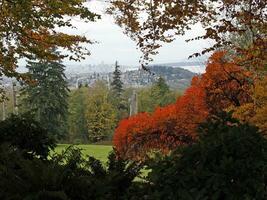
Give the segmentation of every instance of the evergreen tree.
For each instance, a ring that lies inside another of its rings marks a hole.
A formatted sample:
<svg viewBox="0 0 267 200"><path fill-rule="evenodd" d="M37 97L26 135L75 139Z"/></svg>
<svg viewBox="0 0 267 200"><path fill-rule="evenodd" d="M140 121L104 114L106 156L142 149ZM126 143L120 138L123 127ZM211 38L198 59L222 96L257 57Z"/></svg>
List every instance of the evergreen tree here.
<svg viewBox="0 0 267 200"><path fill-rule="evenodd" d="M55 62L43 62L29 62L27 67L34 83L26 86L23 90L25 97L23 101L28 111L31 111L34 115L35 119L40 122L41 125L48 130L48 132L56 136L56 138L62 138L66 130L65 124L67 116L68 108L68 104L67 100L69 91L67 85L66 78L64 72L65 66L59 63Z"/></svg>
<svg viewBox="0 0 267 200"><path fill-rule="evenodd" d="M160 106L161 107L171 103L173 100L173 98L170 98L171 91L164 78L160 77L159 78L156 83L152 86L151 92L151 96L152 100L154 100L156 106Z"/></svg>
<svg viewBox="0 0 267 200"><path fill-rule="evenodd" d="M117 122L121 120L122 118L127 117L128 111L127 106L127 102L123 96L124 91L123 87L123 83L121 80L121 76L122 72L120 70L120 65L119 67L117 60L115 64L115 69L113 73L113 79L111 83L111 87L110 96L111 102L116 109L117 110L117 114L116 118Z"/></svg>
<svg viewBox="0 0 267 200"><path fill-rule="evenodd" d="M117 99L121 98L121 97L123 90L123 84L121 80L121 74L122 74L119 68L121 67L119 66L117 60L115 64L115 69L113 73L113 81L111 83L111 89L115 97L119 98Z"/></svg>
<svg viewBox="0 0 267 200"><path fill-rule="evenodd" d="M160 77L150 88L146 88L139 90L138 95L138 110L141 112L152 112L156 109L155 108L159 106L162 107L175 102L177 95L179 95L172 91L171 91L164 78Z"/></svg>

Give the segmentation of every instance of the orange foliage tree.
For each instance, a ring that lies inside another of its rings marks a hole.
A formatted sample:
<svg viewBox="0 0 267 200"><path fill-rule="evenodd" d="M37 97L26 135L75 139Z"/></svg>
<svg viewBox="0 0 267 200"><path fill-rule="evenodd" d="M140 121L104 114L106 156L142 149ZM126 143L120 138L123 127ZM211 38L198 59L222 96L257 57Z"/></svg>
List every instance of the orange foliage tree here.
<svg viewBox="0 0 267 200"><path fill-rule="evenodd" d="M121 121L115 132L114 139L114 145L121 156L130 158L141 159L145 157L150 151L159 150L164 153L166 153L178 146L189 144L195 141L197 137L196 131L198 124L204 121L208 115L208 110L205 104L205 94L201 87L196 86L192 86L185 92L184 96L180 97L175 104L172 104L165 107L160 107L156 109L154 113L150 114L144 113L140 113L137 115Z"/></svg>
<svg viewBox="0 0 267 200"><path fill-rule="evenodd" d="M211 113L215 114L224 110L232 106L238 107L246 103L252 102L252 96L250 89L253 84L253 80L251 72L248 71L236 64L235 59L230 59L227 55L225 51L220 51L214 53L210 58L207 64L206 73L202 75L199 82L200 86L205 90L206 96L206 102L209 109Z"/></svg>
<svg viewBox="0 0 267 200"><path fill-rule="evenodd" d="M238 119L242 122L247 122L256 125L264 135L267 135L267 76L265 76L256 80L255 79L254 87L251 88L251 90L253 101L242 105L240 107L236 107L230 108L234 111L233 116Z"/></svg>

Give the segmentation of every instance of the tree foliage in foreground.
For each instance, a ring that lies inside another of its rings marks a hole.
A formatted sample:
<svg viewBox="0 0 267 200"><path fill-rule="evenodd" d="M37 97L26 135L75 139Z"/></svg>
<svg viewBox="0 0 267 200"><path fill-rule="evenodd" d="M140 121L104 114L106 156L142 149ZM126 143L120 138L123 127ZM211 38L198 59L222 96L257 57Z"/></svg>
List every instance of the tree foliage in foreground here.
<svg viewBox="0 0 267 200"><path fill-rule="evenodd" d="M176 35L183 35L195 25L200 23L206 32L192 40L207 39L211 39L215 43L210 47L206 47L202 52L194 54L197 56L226 47L233 50L241 58L237 63L250 69L266 70L266 61L267 25L266 10L267 6L265 0L236 0L230 1L224 0L190 1L186 0L170 1L150 0L152 1L128 0L113 0L109 9L109 11L115 18L117 22L125 31L137 44L144 56L140 59L145 63L151 60L151 56L155 55L163 43L174 41ZM239 38L249 33L250 39L249 45L241 47L228 35L234 35Z"/></svg>
<svg viewBox="0 0 267 200"><path fill-rule="evenodd" d="M35 157L33 159L29 160L22 157L19 151L12 151L4 146L0 146L0 198L4 200L12 199L17 200L25 199L46 200L86 200L90 199L95 200L107 199L114 200L126 199L125 194L133 184L133 180L139 173L141 166L137 163L123 160L115 156L114 152L109 155L107 165L105 166L98 160L92 157L84 158L79 149L71 147L60 154L51 156L51 158L47 160L41 160Z"/></svg>
<svg viewBox="0 0 267 200"><path fill-rule="evenodd" d="M222 119L214 119L202 125L200 129L200 139L194 144L184 148L179 149L168 156L151 163L152 170L147 179L152 183L152 193L149 199L183 199L187 200L204 199L254 199L263 200L267 198L267 140L258 132L257 128L245 124L241 124L227 116L223 115Z"/></svg>
<svg viewBox="0 0 267 200"><path fill-rule="evenodd" d="M69 57L70 59L79 60L89 53L87 50L80 46L80 43L90 43L92 42L83 36L67 34L62 32L57 29L66 27L73 28L75 27L71 18L77 17L85 21L95 21L99 16L91 12L84 4L86 1L82 0L56 1L52 0L2 0L0 3L0 55L0 75L13 76L26 78L16 71L18 59L25 58L30 60L37 59L52 61L57 61L65 57ZM68 54L58 54L53 51L60 47L68 51Z"/></svg>
<svg viewBox="0 0 267 200"><path fill-rule="evenodd" d="M28 157L32 157L37 156L43 158L41 159L46 159L49 153L55 146L55 138L46 131L48 130L43 129L40 123L34 120L30 114L24 114L19 116L15 115L11 115L8 119L0 122L0 146L5 144L7 149L17 150L21 152L24 156ZM1 147L1 151L3 151L5 147Z"/></svg>
<svg viewBox="0 0 267 200"><path fill-rule="evenodd" d="M233 116L238 119L242 122L248 122L248 123L256 125L264 135L267 135L267 76L263 77L260 77L255 80L254 85L250 90L251 94L251 97L253 101L245 103L239 107L230 107L229 110L233 110L234 111Z"/></svg>

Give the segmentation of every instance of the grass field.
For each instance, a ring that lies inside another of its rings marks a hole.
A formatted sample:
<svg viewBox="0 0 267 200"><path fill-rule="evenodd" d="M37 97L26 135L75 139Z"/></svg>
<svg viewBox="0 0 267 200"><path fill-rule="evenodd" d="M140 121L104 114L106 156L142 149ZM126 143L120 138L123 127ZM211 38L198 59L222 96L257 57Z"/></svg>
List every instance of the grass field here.
<svg viewBox="0 0 267 200"><path fill-rule="evenodd" d="M101 162L106 163L108 155L109 155L110 151L112 151L112 146L104 145L74 145L77 147L81 149L82 149L82 154L86 156L87 155L92 156L100 160ZM58 144L55 150L56 153L60 153L65 149L71 145L68 144ZM143 177L147 175L148 171L149 170L142 169L141 172L141 177L136 177L135 180L135 181L139 181L143 179L140 178Z"/></svg>
<svg viewBox="0 0 267 200"><path fill-rule="evenodd" d="M82 152L86 157L87 155L92 156L98 159L103 162L105 162L107 161L107 157L110 151L112 151L112 146L102 145L74 145L77 147L83 150L82 151ZM55 148L55 152L58 153L60 153L69 146L71 145L67 144L60 144Z"/></svg>

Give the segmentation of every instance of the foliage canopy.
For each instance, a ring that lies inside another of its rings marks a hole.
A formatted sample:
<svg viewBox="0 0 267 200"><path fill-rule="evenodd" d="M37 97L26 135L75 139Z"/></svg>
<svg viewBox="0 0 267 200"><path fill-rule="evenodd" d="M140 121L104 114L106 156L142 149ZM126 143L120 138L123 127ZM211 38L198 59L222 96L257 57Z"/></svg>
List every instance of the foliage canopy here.
<svg viewBox="0 0 267 200"><path fill-rule="evenodd" d="M200 35L192 40L207 39L211 39L214 43L211 47L207 47L200 53L193 54L196 56L210 52L226 46L230 48L242 57L239 64L256 69L266 69L266 51L267 33L266 24L267 20L266 15L266 0L221 0L217 1L211 0L204 1L190 0L165 1L159 0L146 0L142 1L138 0L112 0L110 9L107 11L115 17L117 22L124 30L137 44L143 55L141 62L147 64L147 61L152 61L151 56L157 54L157 49L161 47L163 43L174 41L176 35L184 35L186 31L190 29L199 22L205 31L204 35ZM241 48L232 41L229 35L235 35L239 37L247 34L248 31L250 34L250 44L245 48Z"/></svg>
<svg viewBox="0 0 267 200"><path fill-rule="evenodd" d="M100 17L92 12L84 5L85 0L70 0L66 1L52 0L1 0L0 5L0 75L15 76L22 78L26 78L25 77L17 73L16 70L18 59L23 58L31 60L37 59L40 60L56 61L65 57L75 60L79 60L89 53L87 50L80 46L80 42L91 43L93 42L82 36L67 34L58 30L63 27L75 28L72 22L72 18L77 17L86 21L94 21ZM57 54L52 50L59 48L59 47L68 50L71 55L65 54Z"/></svg>

